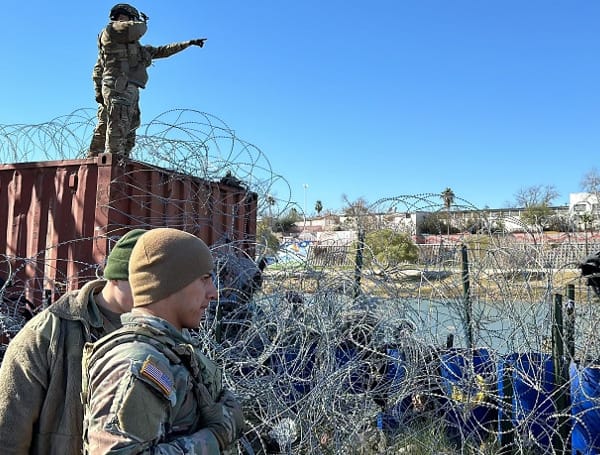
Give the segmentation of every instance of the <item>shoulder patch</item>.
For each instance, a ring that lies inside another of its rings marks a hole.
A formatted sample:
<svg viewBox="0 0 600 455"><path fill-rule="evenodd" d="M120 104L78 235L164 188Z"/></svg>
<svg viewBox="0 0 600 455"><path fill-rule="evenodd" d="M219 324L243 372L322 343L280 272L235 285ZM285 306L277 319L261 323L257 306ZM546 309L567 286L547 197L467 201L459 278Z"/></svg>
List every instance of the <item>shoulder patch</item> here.
<svg viewBox="0 0 600 455"><path fill-rule="evenodd" d="M163 392L166 396L170 395L174 387L173 382L170 376L159 368L156 361L152 357L148 357L144 362L142 367L140 371L140 374L148 379L153 383L157 385Z"/></svg>

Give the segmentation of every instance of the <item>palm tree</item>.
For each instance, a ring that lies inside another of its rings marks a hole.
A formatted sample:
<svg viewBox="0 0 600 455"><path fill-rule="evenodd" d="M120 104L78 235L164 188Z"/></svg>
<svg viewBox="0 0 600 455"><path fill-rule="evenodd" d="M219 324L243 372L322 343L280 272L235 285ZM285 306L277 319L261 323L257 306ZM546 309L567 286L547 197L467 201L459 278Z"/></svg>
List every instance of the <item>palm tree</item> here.
<svg viewBox="0 0 600 455"><path fill-rule="evenodd" d="M317 200L315 204L315 212L316 210L318 217L323 209L323 206L321 201L319 200Z"/></svg>
<svg viewBox="0 0 600 455"><path fill-rule="evenodd" d="M276 202L275 198L271 195L269 193L266 198L266 202L268 205L269 217L269 221L272 229L272 223L273 219L272 212L272 208L276 203Z"/></svg>
<svg viewBox="0 0 600 455"><path fill-rule="evenodd" d="M450 232L450 209L453 203L455 198L455 194L451 188L447 187L441 194L441 198L443 199L444 207L446 208L448 216L447 217L447 233L449 236Z"/></svg>

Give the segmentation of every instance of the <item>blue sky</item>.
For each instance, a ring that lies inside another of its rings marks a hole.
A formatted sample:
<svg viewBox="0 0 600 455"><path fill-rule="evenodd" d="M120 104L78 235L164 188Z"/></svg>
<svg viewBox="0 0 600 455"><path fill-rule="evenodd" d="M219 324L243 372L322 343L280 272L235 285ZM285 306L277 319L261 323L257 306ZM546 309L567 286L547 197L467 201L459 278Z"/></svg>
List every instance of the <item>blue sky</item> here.
<svg viewBox="0 0 600 455"><path fill-rule="evenodd" d="M208 37L205 49L192 48L150 67L150 82L141 95L142 122L173 108L197 109L222 119L241 138L257 146L266 155L274 171L286 178L294 200L312 212L316 199L328 210L343 207L342 193L351 201L361 197L372 203L383 197L440 192L450 186L457 196L476 206L498 208L513 200L518 189L535 185L554 185L560 194L556 204L568 203L569 192L581 191L581 177L600 165L600 2L593 0L469 0L375 0L367 3L350 0L257 1L229 0L160 2L143 0L133 4L150 17L149 30L141 42L156 45L198 37ZM64 0L60 2L4 0L0 41L4 43L0 71L0 124L41 123L81 108L95 108L90 72L96 58L96 34L106 23L113 2ZM288 198L287 189L272 189L277 197Z"/></svg>

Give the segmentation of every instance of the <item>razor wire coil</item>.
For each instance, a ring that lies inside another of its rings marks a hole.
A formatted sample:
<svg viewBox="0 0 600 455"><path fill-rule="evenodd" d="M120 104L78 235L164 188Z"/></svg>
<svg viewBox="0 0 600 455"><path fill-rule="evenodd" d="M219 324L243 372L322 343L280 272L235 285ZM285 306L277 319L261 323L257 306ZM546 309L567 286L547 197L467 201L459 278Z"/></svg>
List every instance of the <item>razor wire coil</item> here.
<svg viewBox="0 0 600 455"><path fill-rule="evenodd" d="M234 242L213 245L219 268L219 296L198 333L210 355L225 367L227 385L241 398L250 427L239 448L247 453L331 453L492 454L507 446L516 453L561 453L578 434L599 445L587 414L600 415L600 396L589 393L572 374L561 387L554 387L552 369L552 298L569 284L576 288L575 358L576 372L596 371L600 357L598 302L578 273L576 263L584 254L584 245L576 238L566 238L556 245L538 232L528 231L521 237L482 231L475 240L467 235L432 235L430 243L419 244L418 263L385 269L373 263L362 265L359 287L354 264L356 246L349 242L319 248L309 240L307 256L267 266L257 287L250 284L256 276L242 247ZM288 186L273 170L264 152L239 138L231 128L213 115L191 110L171 110L140 127L133 158L178 173L217 181L229 172L259 196L259 212L273 209L266 201L276 186ZM0 125L0 156L3 162L15 162L83 158L86 152L95 119L93 111L84 109L39 125ZM23 290L12 279L24 266L42 269L49 266L32 258L1 257L7 274L0 290L0 341L2 352L27 319ZM369 207L371 213L445 212L440 194L425 193L382 198ZM468 244L471 312L466 314L460 247ZM135 193L166 206L184 203L139 187ZM129 225L163 226L164 213L158 209L142 220L129 220ZM590 404L583 413L574 398L565 410L555 405L565 392ZM457 198L454 210L477 210L470 202ZM62 293L71 277L59 275L53 285ZM289 195L278 198L278 208L295 206ZM474 347L468 346L466 333L469 326L474 334ZM207 200L198 200L196 210L200 217ZM173 225L198 222L174 217ZM97 276L100 264L85 264ZM592 238L585 248L599 248L600 244Z"/></svg>

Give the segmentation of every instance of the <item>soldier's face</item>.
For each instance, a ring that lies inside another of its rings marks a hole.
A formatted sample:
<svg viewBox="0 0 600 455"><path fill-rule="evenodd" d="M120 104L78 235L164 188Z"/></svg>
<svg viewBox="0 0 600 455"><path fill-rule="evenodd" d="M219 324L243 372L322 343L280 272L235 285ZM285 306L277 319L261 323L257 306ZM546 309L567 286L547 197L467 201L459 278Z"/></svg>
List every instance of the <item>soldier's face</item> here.
<svg viewBox="0 0 600 455"><path fill-rule="evenodd" d="M180 328L198 328L201 322L209 303L217 298L217 291L212 278L212 274L207 274L198 278L180 291L177 300L177 310L174 316L177 319L174 325Z"/></svg>

